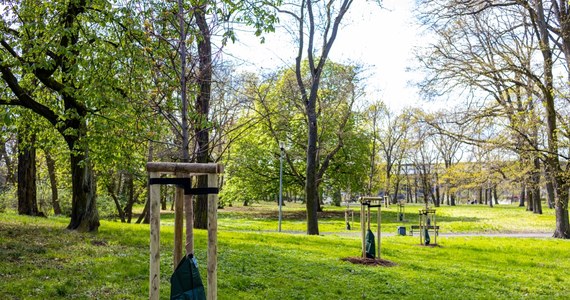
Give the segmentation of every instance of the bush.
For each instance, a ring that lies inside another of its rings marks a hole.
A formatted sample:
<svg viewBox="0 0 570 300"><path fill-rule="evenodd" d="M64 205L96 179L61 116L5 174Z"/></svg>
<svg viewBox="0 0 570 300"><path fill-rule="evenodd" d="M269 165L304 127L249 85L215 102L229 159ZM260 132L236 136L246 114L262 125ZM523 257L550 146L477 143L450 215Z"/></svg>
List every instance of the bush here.
<svg viewBox="0 0 570 300"><path fill-rule="evenodd" d="M14 186L4 186L0 191L0 212L4 212L7 210L16 210L17 208L17 188Z"/></svg>

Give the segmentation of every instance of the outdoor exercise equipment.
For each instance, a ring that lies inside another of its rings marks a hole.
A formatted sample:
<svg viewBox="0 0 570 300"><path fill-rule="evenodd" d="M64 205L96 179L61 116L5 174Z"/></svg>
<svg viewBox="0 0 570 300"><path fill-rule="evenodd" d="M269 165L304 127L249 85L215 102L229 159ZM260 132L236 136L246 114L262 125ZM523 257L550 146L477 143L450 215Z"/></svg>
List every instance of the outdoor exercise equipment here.
<svg viewBox="0 0 570 300"><path fill-rule="evenodd" d="M172 163L150 162L146 164L149 177L150 211L150 254L149 299L154 300L159 299L160 273L160 185L169 184L176 186L174 261L176 268L171 278L171 299L204 299L204 292L194 256L193 219L193 208L191 195L208 195L208 206L207 210L208 228L207 273L207 287L206 296L208 300L217 299L217 229L218 175L223 172L223 167L218 164L192 163ZM191 188L191 176L204 175L208 177L208 188ZM186 255L182 256L182 231L184 215L186 219ZM165 175L175 175L175 178L161 178Z"/></svg>
<svg viewBox="0 0 570 300"><path fill-rule="evenodd" d="M375 248L375 244L374 235L371 229L371 207L377 207L377 233L378 239L377 256L379 260L381 256L381 209L383 197L376 197L364 196L359 198L359 202L361 203L361 212L360 216L361 226L362 250L362 258L376 258Z"/></svg>
<svg viewBox="0 0 570 300"><path fill-rule="evenodd" d="M433 244L437 245L437 237L439 228L436 223L436 213L435 209L424 208L419 210L419 222L420 240L420 244L425 245L429 245L431 242L430 233L429 235L430 230L434 232L433 236L434 238L434 242Z"/></svg>

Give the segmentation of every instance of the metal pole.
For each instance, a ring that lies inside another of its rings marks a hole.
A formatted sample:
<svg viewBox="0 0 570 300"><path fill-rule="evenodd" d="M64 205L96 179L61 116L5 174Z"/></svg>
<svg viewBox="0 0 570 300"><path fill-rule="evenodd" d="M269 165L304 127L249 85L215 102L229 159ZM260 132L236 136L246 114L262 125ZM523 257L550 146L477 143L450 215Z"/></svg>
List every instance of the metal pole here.
<svg viewBox="0 0 570 300"><path fill-rule="evenodd" d="M280 167L279 186L279 209L278 232L281 232L282 214L282 181L283 161L283 153L284 147L283 142L279 142L280 150Z"/></svg>

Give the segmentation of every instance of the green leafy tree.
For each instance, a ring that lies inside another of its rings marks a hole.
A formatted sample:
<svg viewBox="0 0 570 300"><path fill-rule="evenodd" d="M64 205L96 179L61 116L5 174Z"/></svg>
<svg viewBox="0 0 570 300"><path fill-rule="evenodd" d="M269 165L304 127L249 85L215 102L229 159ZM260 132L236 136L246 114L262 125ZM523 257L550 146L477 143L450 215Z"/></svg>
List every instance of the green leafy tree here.
<svg viewBox="0 0 570 300"><path fill-rule="evenodd" d="M325 157L321 164L320 158L323 154L321 150L320 139L322 128L320 124L322 115L319 110L319 100L322 94L320 90L326 64L340 28L342 21L352 4L353 0L323 1L303 1L279 9L282 13L292 17L295 28L291 30L295 33L297 44L297 55L295 61L295 74L298 96L303 107L307 125L306 144L305 194L307 213L307 233L312 235L319 234L317 212L319 208L319 186L322 176L326 170L331 159L342 147L342 143L337 144Z"/></svg>
<svg viewBox="0 0 570 300"><path fill-rule="evenodd" d="M11 1L4 9L0 25L0 72L3 79L0 83L5 91L0 99L0 104L23 107L32 111L46 120L65 140L69 153L72 187L71 219L68 229L83 231L97 231L99 224L94 176L94 160L102 161L124 153L120 147L112 147L121 145L121 131L114 131L119 127L124 132L133 133L144 126L136 123L134 116L142 112L134 104L144 81L136 77L141 74L137 58L136 47L131 47L136 30L128 8L120 3L113 6L105 1L84 1L59 2Z"/></svg>
<svg viewBox="0 0 570 300"><path fill-rule="evenodd" d="M330 62L325 65L322 75L321 87L319 91L317 111L321 120L318 141L319 149L317 174L319 186L325 181L332 180L337 174L329 177L327 170L335 163L335 171L343 165L343 170L354 175L362 167L360 151L351 151L352 141L356 147L355 150L362 149L361 144L362 137L354 133L359 129L353 114L353 106L355 102L362 94L359 88L359 68ZM250 84L248 94L253 104L252 108L263 124L267 133L273 141L274 149L279 150L279 141L283 141L285 145L285 162L287 175L292 177L291 181L302 187L306 186L306 156L307 146L304 142L309 127L303 100L299 97L299 93L295 71L290 69L286 69L260 84L254 82ZM310 81L309 66L307 62L302 68L305 75L303 80ZM344 157L336 155L345 147ZM322 194L318 192L317 207ZM352 155L359 158L353 160ZM353 163L352 168L348 161Z"/></svg>
<svg viewBox="0 0 570 300"><path fill-rule="evenodd" d="M212 132L216 126L211 108L212 96L216 93L212 89L213 78L216 65L213 49L222 48L228 40L235 40L236 36L233 26L235 22L255 27L258 37L264 32L273 31L273 24L277 22L273 7L279 5L281 1L224 1L194 0L192 1L178 1L176 5L159 1L152 1L150 6L145 8L147 30L158 51L149 53L159 75L158 80L163 84L161 92L165 92L167 103L175 103L174 99L179 97L177 105L168 111L168 119L176 136L179 151L178 160L205 163L214 161L212 154L216 146L213 142ZM199 194L194 207L194 227L199 228L207 228L207 197ZM197 183L199 187L207 187L207 177L200 176ZM214 45L216 40L214 36L219 33L223 37L219 45ZM168 80L160 79L166 75ZM165 111L159 106L160 111Z"/></svg>

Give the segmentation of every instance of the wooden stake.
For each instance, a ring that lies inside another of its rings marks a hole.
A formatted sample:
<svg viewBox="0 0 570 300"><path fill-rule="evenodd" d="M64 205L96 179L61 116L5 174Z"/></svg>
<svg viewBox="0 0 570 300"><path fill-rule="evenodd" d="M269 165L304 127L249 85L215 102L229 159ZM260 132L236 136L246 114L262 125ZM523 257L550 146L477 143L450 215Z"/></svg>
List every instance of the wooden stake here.
<svg viewBox="0 0 570 300"><path fill-rule="evenodd" d="M184 200L184 204L186 220L186 245L185 249L187 255L194 254L194 249L193 228L194 221L193 218L194 217L193 210L193 199L192 195L185 195Z"/></svg>
<svg viewBox="0 0 570 300"><path fill-rule="evenodd" d="M150 265L149 300L159 300L160 275L160 202L160 185L150 185L149 189L150 197ZM160 173L152 172L149 174L151 178L159 178Z"/></svg>
<svg viewBox="0 0 570 300"><path fill-rule="evenodd" d="M378 259L380 259L381 255L381 206L378 207L377 216L377 228L378 246Z"/></svg>
<svg viewBox="0 0 570 300"><path fill-rule="evenodd" d="M365 238L365 229L366 231L365 224L365 209L364 205L361 204L361 212L360 216L361 226L361 231L362 249L362 257L365 258L366 258Z"/></svg>
<svg viewBox="0 0 570 300"><path fill-rule="evenodd" d="M184 189L180 187L176 187L175 196L175 209L174 232L174 243L173 258L174 262L173 267L174 271L182 258L182 239L183 235L184 211ZM176 175L181 178L182 174L177 174Z"/></svg>
<svg viewBox="0 0 570 300"><path fill-rule="evenodd" d="M207 269L208 276L207 277L207 300L213 300L217 299L217 218L218 194L210 194L208 197L208 246ZM208 174L208 187L218 187L218 174Z"/></svg>

